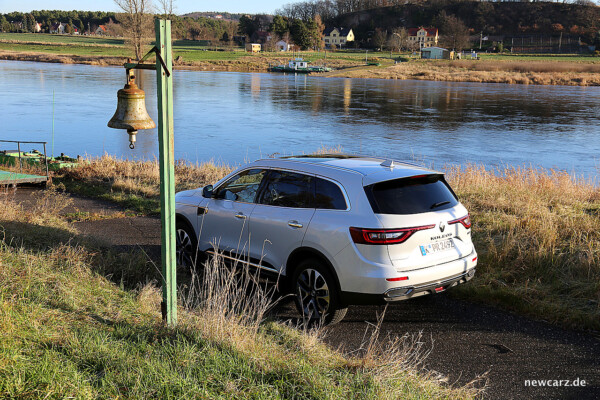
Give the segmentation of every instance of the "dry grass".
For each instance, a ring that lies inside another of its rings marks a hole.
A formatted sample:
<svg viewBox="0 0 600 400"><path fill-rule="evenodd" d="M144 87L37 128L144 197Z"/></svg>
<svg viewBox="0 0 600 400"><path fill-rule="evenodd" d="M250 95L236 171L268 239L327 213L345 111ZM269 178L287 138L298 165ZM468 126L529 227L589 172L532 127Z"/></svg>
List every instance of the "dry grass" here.
<svg viewBox="0 0 600 400"><path fill-rule="evenodd" d="M76 168L62 170L63 175L57 180L64 182L68 190L81 194L111 200L142 213L158 213L158 199L160 192L159 165L157 161L125 161L106 155L102 157L89 159ZM217 181L232 171L231 167L224 165L218 165L211 161L200 164L190 164L179 160L175 165L176 191L194 189Z"/></svg>
<svg viewBox="0 0 600 400"><path fill-rule="evenodd" d="M523 84L587 86L600 86L600 64L582 64L562 62L513 62L491 61L426 61L420 60L396 64L385 68L372 67L357 69L336 71L327 75L337 77L395 79L403 80L407 79L464 82Z"/></svg>
<svg viewBox="0 0 600 400"><path fill-rule="evenodd" d="M465 168L451 167L447 169L449 181L471 213L474 226L473 235L480 257L477 278L460 289L464 294L477 300L499 304L536 317L575 328L600 330L600 187L560 171L525 168L508 168L490 171L476 165Z"/></svg>
<svg viewBox="0 0 600 400"><path fill-rule="evenodd" d="M543 61L478 61L456 60L450 62L450 66L458 68L462 68L474 71L502 71L528 73L532 72L551 73L600 73L600 63L557 62Z"/></svg>

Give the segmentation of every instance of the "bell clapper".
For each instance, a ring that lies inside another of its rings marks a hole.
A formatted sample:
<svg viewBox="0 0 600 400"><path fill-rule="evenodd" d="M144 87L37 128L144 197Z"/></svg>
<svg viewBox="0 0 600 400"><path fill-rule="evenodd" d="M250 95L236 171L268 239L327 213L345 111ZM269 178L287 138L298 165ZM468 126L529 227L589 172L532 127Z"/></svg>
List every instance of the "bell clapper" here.
<svg viewBox="0 0 600 400"><path fill-rule="evenodd" d="M129 135L129 139L130 143L129 147L130 149L134 149L135 147L135 143L137 139L136 134L137 136L137 130L127 130L127 131Z"/></svg>

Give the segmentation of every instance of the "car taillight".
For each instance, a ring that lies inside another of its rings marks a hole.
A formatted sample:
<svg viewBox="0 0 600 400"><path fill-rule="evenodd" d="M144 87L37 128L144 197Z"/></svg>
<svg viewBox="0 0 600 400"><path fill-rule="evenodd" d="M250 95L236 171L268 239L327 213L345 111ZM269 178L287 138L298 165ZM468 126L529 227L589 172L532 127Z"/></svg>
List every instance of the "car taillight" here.
<svg viewBox="0 0 600 400"><path fill-rule="evenodd" d="M429 225L409 228L389 229L370 229L350 227L350 233L354 242L358 244L374 244L378 245L397 244L405 242L409 238L416 232L418 231L435 228L435 224L433 225Z"/></svg>
<svg viewBox="0 0 600 400"><path fill-rule="evenodd" d="M471 228L472 224L471 225L470 215L467 215L467 216L457 219L453 220L448 222L448 224L452 224L461 223L464 227L468 229Z"/></svg>

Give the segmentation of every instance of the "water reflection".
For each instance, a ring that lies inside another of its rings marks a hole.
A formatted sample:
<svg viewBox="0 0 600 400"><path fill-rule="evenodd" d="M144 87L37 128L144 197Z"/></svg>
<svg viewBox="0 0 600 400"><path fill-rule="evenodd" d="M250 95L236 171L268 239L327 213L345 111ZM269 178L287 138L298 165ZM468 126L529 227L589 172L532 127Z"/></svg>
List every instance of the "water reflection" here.
<svg viewBox="0 0 600 400"><path fill-rule="evenodd" d="M417 158L432 164L477 162L489 165L509 164L554 167L593 176L598 172L600 148L600 88L541 86L323 78L294 75L175 71L174 90L176 157L196 161L211 159L237 163L274 153L287 154L311 151L323 145L333 147L340 145L347 151L402 158ZM131 158L154 158L157 153L156 129L140 133L136 150L130 152L126 133L105 127L116 106L116 92L125 84L125 72L122 68L16 62L0 62L0 105L5 115L1 137L50 141L52 96L55 91L56 150L72 154L100 155L104 152ZM155 72L142 71L137 81L147 93L147 107L152 119L156 118Z"/></svg>

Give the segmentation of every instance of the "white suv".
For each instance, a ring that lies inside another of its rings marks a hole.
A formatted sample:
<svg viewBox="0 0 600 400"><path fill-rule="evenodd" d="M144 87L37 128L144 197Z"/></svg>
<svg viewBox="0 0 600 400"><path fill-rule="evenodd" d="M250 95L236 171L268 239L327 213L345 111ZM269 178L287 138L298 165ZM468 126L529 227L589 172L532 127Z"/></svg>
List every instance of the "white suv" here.
<svg viewBox="0 0 600 400"><path fill-rule="evenodd" d="M471 224L468 212L445 181L443 174L411 164L383 159L336 154L317 156L303 156L258 160L230 174L215 184L200 189L181 192L176 195L178 264L192 265L197 251L210 253L217 249L225 252L225 257L240 260L264 271L279 274L295 297L299 311L310 318L322 318L329 323L340 322L350 304L381 304L439 292L472 279L478 258L471 239Z"/></svg>

